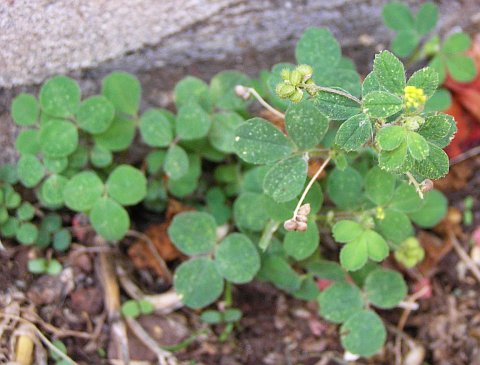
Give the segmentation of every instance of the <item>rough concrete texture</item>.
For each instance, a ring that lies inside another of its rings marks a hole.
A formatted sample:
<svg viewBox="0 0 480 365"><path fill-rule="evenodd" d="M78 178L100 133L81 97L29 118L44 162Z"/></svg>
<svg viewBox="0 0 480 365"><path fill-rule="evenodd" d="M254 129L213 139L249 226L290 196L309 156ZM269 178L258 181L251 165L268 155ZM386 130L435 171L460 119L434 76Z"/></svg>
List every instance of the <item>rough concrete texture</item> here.
<svg viewBox="0 0 480 365"><path fill-rule="evenodd" d="M180 0L0 0L0 146L0 161L13 159L12 146L15 133L8 116L8 107L12 97L20 91L37 91L37 84L54 74L65 73L79 80L86 94L97 91L99 78L114 69L121 69L138 74L145 90L146 105L168 103L167 92L177 80L188 73L207 79L223 68L234 68L252 74L279 61L292 61L294 44L304 29L310 26L327 26L337 36L346 54L354 58L361 72L368 69L375 49L384 47L392 35L382 24L380 15L384 0ZM480 0L438 0L440 18L439 31L443 33L457 26L478 33L480 24ZM422 0L409 0L410 5L418 5Z"/></svg>

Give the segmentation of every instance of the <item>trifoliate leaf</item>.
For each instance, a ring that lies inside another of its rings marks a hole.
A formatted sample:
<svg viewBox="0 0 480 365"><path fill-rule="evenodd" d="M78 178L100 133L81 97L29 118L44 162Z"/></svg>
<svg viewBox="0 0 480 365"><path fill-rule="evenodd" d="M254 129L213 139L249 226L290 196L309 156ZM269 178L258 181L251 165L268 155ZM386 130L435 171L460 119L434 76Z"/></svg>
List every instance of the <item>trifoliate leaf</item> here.
<svg viewBox="0 0 480 365"><path fill-rule="evenodd" d="M379 84L389 92L396 95L403 95L406 84L405 74L405 70L402 62L389 51L383 51L375 56L373 70Z"/></svg>
<svg viewBox="0 0 480 365"><path fill-rule="evenodd" d="M176 120L176 130L177 136L183 140L192 140L201 138L207 135L211 126L212 122L208 113L199 105L193 102L180 107Z"/></svg>
<svg viewBox="0 0 480 365"><path fill-rule="evenodd" d="M368 94L364 97L362 105L364 113L373 118L386 118L399 112L403 107L403 103L401 99L397 96L387 92L379 91L373 91Z"/></svg>
<svg viewBox="0 0 480 365"><path fill-rule="evenodd" d="M112 103L105 97L101 95L97 95L88 98L81 103L76 115L78 124L80 128L92 134L97 134L105 132L108 129L112 122L115 114L115 109Z"/></svg>
<svg viewBox="0 0 480 365"><path fill-rule="evenodd" d="M90 210L99 199L104 191L104 187L103 183L96 173L89 171L83 171L72 177L65 186L63 193L66 206L74 211L83 212Z"/></svg>
<svg viewBox="0 0 480 365"><path fill-rule="evenodd" d="M79 106L81 95L80 87L78 86L77 82L70 78L63 76L56 76L51 78L44 83L40 90L39 97L40 104L44 112L51 116L64 118L73 116L76 112Z"/></svg>
<svg viewBox="0 0 480 365"><path fill-rule="evenodd" d="M133 116L137 114L140 105L141 93L141 87L137 78L127 72L115 71L105 77L102 81L102 93L113 105L118 113L124 113Z"/></svg>
<svg viewBox="0 0 480 365"><path fill-rule="evenodd" d="M149 109L143 113L140 119L139 129L143 140L146 144L152 147L165 147L169 145L173 139L173 132L171 124L165 115L159 109Z"/></svg>

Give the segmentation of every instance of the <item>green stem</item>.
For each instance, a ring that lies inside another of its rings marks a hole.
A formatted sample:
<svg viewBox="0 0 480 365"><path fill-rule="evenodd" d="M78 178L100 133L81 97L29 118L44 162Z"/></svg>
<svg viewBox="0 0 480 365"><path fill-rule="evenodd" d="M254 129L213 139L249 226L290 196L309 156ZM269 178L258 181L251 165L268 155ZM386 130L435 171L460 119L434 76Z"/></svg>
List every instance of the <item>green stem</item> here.
<svg viewBox="0 0 480 365"><path fill-rule="evenodd" d="M273 220L269 220L266 225L262 233L262 235L259 242L259 248L263 251L265 251L268 247L271 241L271 239L273 235L279 227L279 223Z"/></svg>
<svg viewBox="0 0 480 365"><path fill-rule="evenodd" d="M232 284L231 282L227 280L226 282L224 296L225 307L227 308L232 306L233 302L232 291Z"/></svg>

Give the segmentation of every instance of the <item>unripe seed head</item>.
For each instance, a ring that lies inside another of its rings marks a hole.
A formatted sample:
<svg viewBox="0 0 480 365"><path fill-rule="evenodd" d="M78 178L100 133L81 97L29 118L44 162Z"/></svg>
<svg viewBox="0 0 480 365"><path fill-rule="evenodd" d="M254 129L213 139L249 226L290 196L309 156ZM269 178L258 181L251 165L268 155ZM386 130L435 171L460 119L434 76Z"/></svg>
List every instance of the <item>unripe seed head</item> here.
<svg viewBox="0 0 480 365"><path fill-rule="evenodd" d="M295 92L295 87L291 85L283 83L279 83L276 87L276 92L279 97L284 98L288 98L292 96Z"/></svg>
<svg viewBox="0 0 480 365"><path fill-rule="evenodd" d="M290 96L290 100L295 103L297 103L301 101L303 97L303 91L298 89L296 89L294 93Z"/></svg>

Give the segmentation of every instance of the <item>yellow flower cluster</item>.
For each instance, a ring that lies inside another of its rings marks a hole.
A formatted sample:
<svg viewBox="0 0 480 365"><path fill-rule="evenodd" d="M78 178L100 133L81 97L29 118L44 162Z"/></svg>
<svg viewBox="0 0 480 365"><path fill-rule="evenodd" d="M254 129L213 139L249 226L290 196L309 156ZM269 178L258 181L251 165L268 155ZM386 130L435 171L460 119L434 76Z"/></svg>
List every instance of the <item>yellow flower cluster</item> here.
<svg viewBox="0 0 480 365"><path fill-rule="evenodd" d="M421 105L425 103L427 99L426 95L424 93L423 89L415 87L416 86L406 86L404 89L404 99L406 108L417 108Z"/></svg>

